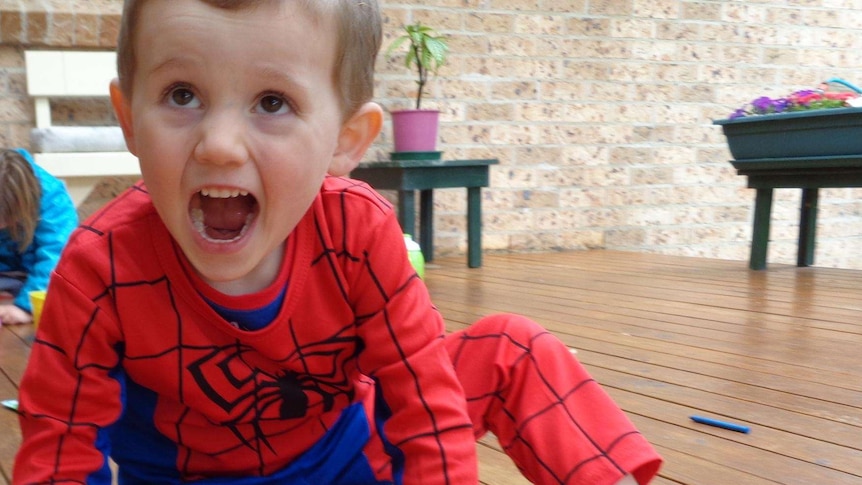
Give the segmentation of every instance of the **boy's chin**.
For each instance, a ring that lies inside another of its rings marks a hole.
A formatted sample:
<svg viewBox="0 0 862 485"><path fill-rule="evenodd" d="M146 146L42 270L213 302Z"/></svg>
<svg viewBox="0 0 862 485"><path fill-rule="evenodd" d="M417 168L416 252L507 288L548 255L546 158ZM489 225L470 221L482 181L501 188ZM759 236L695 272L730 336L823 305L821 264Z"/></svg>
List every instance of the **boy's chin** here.
<svg viewBox="0 0 862 485"><path fill-rule="evenodd" d="M262 249L254 250L252 242L245 240L252 235L246 234L241 241L226 246L237 244L236 251L212 251L202 250L201 246L197 245L193 248L182 248L197 275L211 287L223 293L231 295L238 295L254 293L268 287L275 279L281 266L284 250L283 245L261 253ZM225 244L217 244L217 248L225 248Z"/></svg>
<svg viewBox="0 0 862 485"><path fill-rule="evenodd" d="M182 250L195 272L208 283L227 282L241 279L253 270L256 265L251 261L252 257L243 249L247 249L249 241L245 239L251 236L246 234L229 241L220 240L212 241L196 232L191 240L180 244Z"/></svg>
<svg viewBox="0 0 862 485"><path fill-rule="evenodd" d="M252 282L256 279L251 271L235 265L228 272L221 268L213 267L213 265L201 265L195 267L196 272L204 282L214 289L228 295L238 295L252 293L263 288L258 288Z"/></svg>

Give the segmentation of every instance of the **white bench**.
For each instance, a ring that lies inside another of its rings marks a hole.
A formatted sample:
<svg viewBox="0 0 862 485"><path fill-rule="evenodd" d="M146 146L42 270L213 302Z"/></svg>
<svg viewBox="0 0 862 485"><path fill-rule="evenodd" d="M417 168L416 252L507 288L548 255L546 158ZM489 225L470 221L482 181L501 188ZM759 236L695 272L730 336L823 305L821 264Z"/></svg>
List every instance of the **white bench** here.
<svg viewBox="0 0 862 485"><path fill-rule="evenodd" d="M25 51L28 94L34 98L36 126L31 132L31 149L37 164L64 181L76 206L80 204L103 177L141 175L137 158L127 151L119 126L54 126L51 119L51 100L58 98L109 98L109 82L116 77L116 56L115 52L95 51Z"/></svg>

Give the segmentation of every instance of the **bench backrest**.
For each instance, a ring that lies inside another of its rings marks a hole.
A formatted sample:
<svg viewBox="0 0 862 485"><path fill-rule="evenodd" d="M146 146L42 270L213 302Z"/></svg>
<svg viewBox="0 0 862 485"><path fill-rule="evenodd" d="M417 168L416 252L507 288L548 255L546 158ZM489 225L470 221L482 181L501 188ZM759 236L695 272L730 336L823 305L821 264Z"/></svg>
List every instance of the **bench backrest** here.
<svg viewBox="0 0 862 485"><path fill-rule="evenodd" d="M140 176L140 171L137 158L127 151L121 129L117 126L54 126L51 117L51 100L75 97L106 98L110 96L109 84L116 75L116 54L111 51L25 51L28 93L34 100L36 126L31 132L31 147L36 163L58 178L63 179L76 205L81 204L103 178L118 176Z"/></svg>
<svg viewBox="0 0 862 485"><path fill-rule="evenodd" d="M109 97L109 83L116 75L116 54L112 52L78 51L25 51L25 58L27 73L27 92L34 98L36 105L36 128L46 128L51 126L50 97Z"/></svg>

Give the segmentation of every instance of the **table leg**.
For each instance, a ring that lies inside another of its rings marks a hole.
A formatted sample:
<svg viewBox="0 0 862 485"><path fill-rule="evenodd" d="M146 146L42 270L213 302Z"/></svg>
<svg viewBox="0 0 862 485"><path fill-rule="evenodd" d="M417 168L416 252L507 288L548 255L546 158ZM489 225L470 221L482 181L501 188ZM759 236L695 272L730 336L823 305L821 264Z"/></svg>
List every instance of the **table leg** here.
<svg viewBox="0 0 862 485"><path fill-rule="evenodd" d="M770 221L773 192L773 188L760 188L756 190L756 195L752 238L749 267L753 270L760 270L766 268L766 261L770 228Z"/></svg>
<svg viewBox="0 0 862 485"><path fill-rule="evenodd" d="M468 266L471 268L477 268L482 266L482 249L481 236L482 232L481 195L481 187L468 187L467 213L468 233Z"/></svg>
<svg viewBox="0 0 862 485"><path fill-rule="evenodd" d="M415 198L413 190L398 190L398 219L404 234L409 234L415 238L416 237L415 226Z"/></svg>
<svg viewBox="0 0 862 485"><path fill-rule="evenodd" d="M818 188L807 188L802 190L802 198L800 210L800 218L797 261L797 266L802 267L813 266L814 258L816 228L816 224L818 205Z"/></svg>
<svg viewBox="0 0 862 485"><path fill-rule="evenodd" d="M420 190L420 223L419 242L425 262L429 262L433 261L434 253L434 242L433 235L434 231L433 200L433 189Z"/></svg>

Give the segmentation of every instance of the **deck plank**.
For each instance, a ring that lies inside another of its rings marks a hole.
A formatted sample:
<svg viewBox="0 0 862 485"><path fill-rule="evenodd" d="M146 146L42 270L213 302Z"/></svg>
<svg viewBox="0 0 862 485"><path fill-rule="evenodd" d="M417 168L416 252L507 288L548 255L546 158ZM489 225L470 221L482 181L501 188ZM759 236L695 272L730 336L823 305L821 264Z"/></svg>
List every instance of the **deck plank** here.
<svg viewBox="0 0 862 485"><path fill-rule="evenodd" d="M0 327L0 400L17 398L17 389L29 352L29 338L32 330L22 328L6 327ZM20 444L21 436L16 413L3 407L0 411L0 452L0 483L6 484L11 483L11 472L15 454Z"/></svg>

